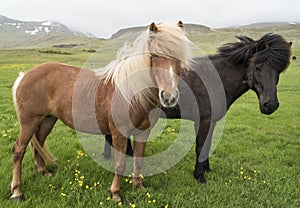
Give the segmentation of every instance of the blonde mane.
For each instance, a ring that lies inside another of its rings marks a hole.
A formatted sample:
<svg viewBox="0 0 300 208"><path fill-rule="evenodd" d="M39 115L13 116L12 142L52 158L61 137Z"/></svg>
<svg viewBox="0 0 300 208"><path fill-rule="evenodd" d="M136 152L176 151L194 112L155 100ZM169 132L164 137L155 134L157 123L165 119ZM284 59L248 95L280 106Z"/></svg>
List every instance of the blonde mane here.
<svg viewBox="0 0 300 208"><path fill-rule="evenodd" d="M185 35L181 27L180 28L177 24L163 23L157 25L157 32L153 32L148 29L140 34L134 42L130 45L125 44L118 52L115 60L111 62L104 68L96 71L96 76L107 83L111 81L117 90L127 102L133 105L138 105L147 108L149 105L156 104L157 99L157 95L156 91L150 88L155 86L152 82L150 75L151 60L151 56L154 55L170 57L174 58L180 61L180 65L182 69L188 69L191 59L190 47L191 43ZM148 86L148 90L144 88Z"/></svg>

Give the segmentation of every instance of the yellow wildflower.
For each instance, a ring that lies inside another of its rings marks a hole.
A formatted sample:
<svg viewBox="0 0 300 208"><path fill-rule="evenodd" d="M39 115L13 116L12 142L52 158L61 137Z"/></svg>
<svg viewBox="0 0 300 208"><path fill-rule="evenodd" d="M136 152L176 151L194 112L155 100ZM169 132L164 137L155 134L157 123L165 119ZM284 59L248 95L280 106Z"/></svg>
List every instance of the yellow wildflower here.
<svg viewBox="0 0 300 208"><path fill-rule="evenodd" d="M83 181L78 181L79 186L82 187L83 185Z"/></svg>

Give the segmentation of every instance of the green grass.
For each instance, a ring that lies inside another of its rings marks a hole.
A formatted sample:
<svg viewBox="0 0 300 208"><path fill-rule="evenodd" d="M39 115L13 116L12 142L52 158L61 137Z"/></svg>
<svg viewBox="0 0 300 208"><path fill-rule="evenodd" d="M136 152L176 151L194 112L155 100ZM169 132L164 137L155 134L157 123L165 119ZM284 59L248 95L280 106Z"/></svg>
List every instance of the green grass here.
<svg viewBox="0 0 300 208"><path fill-rule="evenodd" d="M212 172L205 175L209 183L204 186L197 183L193 177L193 173L195 158L194 145L181 161L165 172L144 178L144 190L134 190L130 182L132 177L124 177L122 181L121 196L123 200L122 207L155 207L296 207L300 207L299 179L300 165L300 107L300 65L297 61L292 63L288 70L282 74L278 88L278 94L280 101L280 108L273 115L265 116L260 113L257 98L253 92L248 92L233 105L227 114L225 127L220 142L211 156L211 164ZM79 66L82 66L91 55L81 49L69 49L70 55L48 54L41 53L36 49L22 50L0 50L0 179L0 207L121 207L111 201L107 192L113 178L113 174L95 163L85 152L75 132L69 128L58 122L46 141L54 154L59 158L57 167L50 167L54 174L52 178L48 178L35 174L33 158L28 149L23 162L22 189L26 199L23 203L15 204L10 202L7 187L11 180L12 172L12 146L18 134L19 129L11 98L11 89L14 81L19 71L26 71L37 64L48 61L57 61ZM168 120L165 127L160 125L163 132L157 139L152 138L146 149L146 155L152 155L164 150L174 141L179 130L183 131L185 137L180 139L194 140L194 136L191 122L176 120ZM95 150L98 157L102 152L102 147ZM103 61L112 55L112 51L103 57ZM300 57L299 50L294 49L294 53ZM104 141L98 140L103 145ZM206 50L214 50L207 47Z"/></svg>

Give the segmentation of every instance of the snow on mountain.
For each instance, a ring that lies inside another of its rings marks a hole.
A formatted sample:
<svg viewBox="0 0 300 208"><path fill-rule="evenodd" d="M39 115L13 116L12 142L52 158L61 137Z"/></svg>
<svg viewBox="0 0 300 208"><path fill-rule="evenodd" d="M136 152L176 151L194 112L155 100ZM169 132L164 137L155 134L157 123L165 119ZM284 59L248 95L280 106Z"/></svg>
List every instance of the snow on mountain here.
<svg viewBox="0 0 300 208"><path fill-rule="evenodd" d="M62 24L57 22L47 20L47 21L38 22L34 21L24 21L16 20L0 15L0 32L5 33L11 33L11 35L21 36L23 35L27 35L31 36L40 35L59 34L75 36L86 37L94 37L94 36L90 34L86 34L79 32L70 30L69 28Z"/></svg>

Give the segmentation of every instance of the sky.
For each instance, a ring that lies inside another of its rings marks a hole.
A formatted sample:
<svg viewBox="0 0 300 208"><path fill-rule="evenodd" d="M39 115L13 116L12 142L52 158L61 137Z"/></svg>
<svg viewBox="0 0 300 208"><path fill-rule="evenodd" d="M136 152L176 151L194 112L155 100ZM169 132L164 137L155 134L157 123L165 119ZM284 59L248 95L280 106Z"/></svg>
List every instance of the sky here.
<svg viewBox="0 0 300 208"><path fill-rule="evenodd" d="M283 21L286 22L300 22L300 0L186 0L182 1L174 0L153 0L149 1L135 0L54 0L47 1L41 0L0 0L0 14L13 19L28 21L39 21L50 20L59 22L74 30L82 32L91 33L98 37L108 38L119 29L136 26L144 26L154 22L176 22L181 19L185 23L191 23L204 25L213 28L217 28L261 22Z"/></svg>

